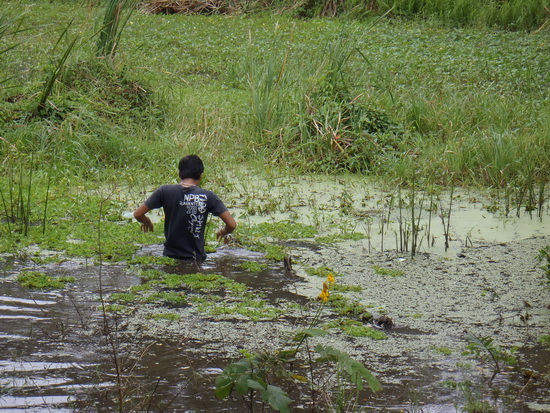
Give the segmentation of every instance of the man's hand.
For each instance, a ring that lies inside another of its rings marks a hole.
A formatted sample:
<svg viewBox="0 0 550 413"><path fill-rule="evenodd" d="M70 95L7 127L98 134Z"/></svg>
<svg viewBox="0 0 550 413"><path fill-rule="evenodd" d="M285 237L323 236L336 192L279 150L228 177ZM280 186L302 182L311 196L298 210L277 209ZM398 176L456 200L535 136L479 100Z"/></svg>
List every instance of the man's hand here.
<svg viewBox="0 0 550 413"><path fill-rule="evenodd" d="M140 206L133 214L136 220L141 223L141 230L144 232L153 232L154 229L152 221L145 215L149 210L149 209L145 204L141 204Z"/></svg>
<svg viewBox="0 0 550 413"><path fill-rule="evenodd" d="M154 228L152 222L150 221L147 223L142 223L141 226L141 231L146 232L154 232Z"/></svg>
<svg viewBox="0 0 550 413"><path fill-rule="evenodd" d="M230 238L228 237L235 229L237 224L232 216L229 212L230 211L226 211L219 215L219 218L225 223L225 227L222 227L216 234L218 241L223 239L225 243L228 243Z"/></svg>

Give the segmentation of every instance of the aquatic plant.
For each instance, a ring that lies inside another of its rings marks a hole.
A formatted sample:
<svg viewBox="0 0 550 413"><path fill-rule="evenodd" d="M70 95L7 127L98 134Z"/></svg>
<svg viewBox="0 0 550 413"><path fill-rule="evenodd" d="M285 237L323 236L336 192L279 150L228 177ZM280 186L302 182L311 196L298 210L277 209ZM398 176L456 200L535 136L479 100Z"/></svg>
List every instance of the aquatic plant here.
<svg viewBox="0 0 550 413"><path fill-rule="evenodd" d="M29 288L40 289L57 289L64 288L67 283L73 283L77 280L73 277L69 276L55 276L49 275L43 272L37 271L23 271L17 276L17 280L21 285Z"/></svg>
<svg viewBox="0 0 550 413"><path fill-rule="evenodd" d="M316 327L320 319L320 315L330 296L330 288L336 281L331 274L324 282L317 309L308 326L294 334L291 341L283 346L281 350L252 352L242 351L244 357L237 361L230 363L216 379L216 397L226 398L233 393L240 395L249 411L253 411L256 403L256 394L260 395L262 408L267 402L275 411L288 412L292 401L288 393L283 390L282 385L305 386L311 397L310 403L313 409L318 405L317 394L319 390L319 375L326 375L326 369L330 366L334 367L336 380L340 384L337 388L336 404L343 406L348 404L351 400L357 400L366 383L374 393L381 389L380 384L374 375L361 363L354 360L346 353L329 346L318 344L312 351L309 339L323 337L328 333ZM352 386L352 396L347 394ZM299 367L304 364L304 369Z"/></svg>
<svg viewBox="0 0 550 413"><path fill-rule="evenodd" d="M488 336L479 338L471 334L467 334L466 339L469 344L466 346L466 350L461 354L466 355L475 355L481 358L488 355L493 364L493 373L489 381L492 382L496 375L501 372L504 366L516 364L517 360L513 354L516 348L508 349L503 348L494 344L493 345L494 339Z"/></svg>
<svg viewBox="0 0 550 413"><path fill-rule="evenodd" d="M441 384L447 388L460 391L465 400L464 405L459 407L456 403L455 407L459 408L463 411L469 413L494 413L497 411L495 407L491 405L489 401L483 399L481 389L476 387L471 381L463 381L459 382L453 381L445 381Z"/></svg>
<svg viewBox="0 0 550 413"><path fill-rule="evenodd" d="M247 271L252 272L259 272L266 269L267 268L267 264L254 261L246 261L242 263L241 262L240 267Z"/></svg>
<svg viewBox="0 0 550 413"><path fill-rule="evenodd" d="M404 275L405 274L403 271L395 269L381 267L377 265L373 265L373 269L376 274L393 277L399 277Z"/></svg>

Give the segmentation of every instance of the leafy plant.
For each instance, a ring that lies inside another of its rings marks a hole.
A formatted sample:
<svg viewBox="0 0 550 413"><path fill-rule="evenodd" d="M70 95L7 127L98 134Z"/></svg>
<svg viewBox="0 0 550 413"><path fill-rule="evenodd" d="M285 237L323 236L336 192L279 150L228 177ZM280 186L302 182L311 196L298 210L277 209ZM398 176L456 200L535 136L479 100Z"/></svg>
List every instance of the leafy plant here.
<svg viewBox="0 0 550 413"><path fill-rule="evenodd" d="M254 410L255 394L259 393L263 402L268 404L276 411L283 412L290 412L289 406L291 401L287 393L283 391L280 387L270 384L268 374L273 371L273 368L286 360L278 355L272 356L266 353L250 354L236 362L230 363L216 379L216 389L215 393L218 398L226 398L234 391L244 399L250 412Z"/></svg>
<svg viewBox="0 0 550 413"><path fill-rule="evenodd" d="M501 372L503 367L507 365L513 365L518 361L513 354L516 349L515 348L509 349L505 349L493 344L494 339L488 336L479 338L473 335L469 334L465 337L469 344L466 346L466 350L461 354L466 355L474 355L483 358L488 355L493 364L493 373L489 381L491 382L497 374Z"/></svg>

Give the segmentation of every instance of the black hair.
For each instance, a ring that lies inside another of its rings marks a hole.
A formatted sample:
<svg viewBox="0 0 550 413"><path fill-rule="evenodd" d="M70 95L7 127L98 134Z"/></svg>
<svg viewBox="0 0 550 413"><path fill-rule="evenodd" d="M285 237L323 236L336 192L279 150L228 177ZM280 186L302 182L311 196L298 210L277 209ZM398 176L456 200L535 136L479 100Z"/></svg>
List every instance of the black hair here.
<svg viewBox="0 0 550 413"><path fill-rule="evenodd" d="M179 175L180 179L184 179L189 178L199 180L204 171L204 166L202 161L199 156L195 155L189 155L182 158L179 162Z"/></svg>

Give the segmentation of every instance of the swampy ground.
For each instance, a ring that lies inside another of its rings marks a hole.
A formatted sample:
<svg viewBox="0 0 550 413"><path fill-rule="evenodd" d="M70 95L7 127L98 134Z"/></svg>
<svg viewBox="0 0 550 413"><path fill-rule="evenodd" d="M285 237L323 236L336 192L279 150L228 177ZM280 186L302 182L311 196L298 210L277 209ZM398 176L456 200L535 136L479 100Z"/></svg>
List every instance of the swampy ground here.
<svg viewBox="0 0 550 413"><path fill-rule="evenodd" d="M215 397L216 379L229 364L250 354L274 354L297 345L293 338L303 329L314 328L325 333L308 337L308 351L300 350L301 357L319 358L313 349L317 344L340 350L368 368L383 386L376 394L368 386L346 398L346 410L372 412L398 411L439 412L470 411L525 412L548 411L549 332L550 310L547 268L538 251L549 246L547 204L540 217L522 210L519 217L494 210L494 199L475 191L439 192L429 204L429 197L389 191L362 179L303 176L274 181L256 179L258 174L240 174L238 178L225 177L232 190L223 194L241 224L230 245L208 241L213 253L200 265L163 258L161 225L145 238L127 216L143 194L118 191L119 202L103 211L109 218L89 227L91 243L98 243L98 228L104 227L104 249L87 258L71 250L31 244L2 258L1 306L2 328L2 409L26 411L146 411L247 411L246 403L235 393L223 401ZM311 411L313 401L308 388L315 383L317 410L336 410L344 377L332 363L307 373L295 367L309 381L271 379L291 396L291 411ZM471 337L492 339L494 356L513 355L517 363L503 363L492 381L494 367L489 351L464 355ZM68 279L63 288L41 289L25 286L21 275L34 273ZM420 235L414 255L410 248L412 234L402 230L411 226L411 205L415 204ZM121 259L124 246L108 243L119 231L119 241L133 233L137 239L130 243L134 252ZM327 303L317 299L329 274L336 278ZM89 238L81 231L79 237L69 236L67 246L85 245ZM449 246L445 252L444 222L439 215L450 216ZM255 195L253 202L240 196L245 185ZM154 221L162 222L162 216L153 214Z"/></svg>
<svg viewBox="0 0 550 413"><path fill-rule="evenodd" d="M3 0L0 17L0 410L37 412L222 411L239 412L275 408L295 411L548 412L549 301L550 59L547 12L544 2L470 2L456 11L481 18L466 21L426 15L417 19L400 13L357 9L354 1L337 1L349 11L336 18L306 18L282 1L279 9L265 10L265 2L243 2L233 15L156 15L139 8L122 8L124 24L110 26L117 1ZM202 186L218 193L240 223L232 242L224 246L211 238L220 223L212 219L208 232L209 259L199 266L161 258L162 214L153 213L155 233L142 234L130 214L158 185L175 182L177 159L194 152L207 164ZM420 2L403 0L401 4L415 10ZM489 10L507 10L505 21ZM251 3L262 12L246 12Z"/></svg>

